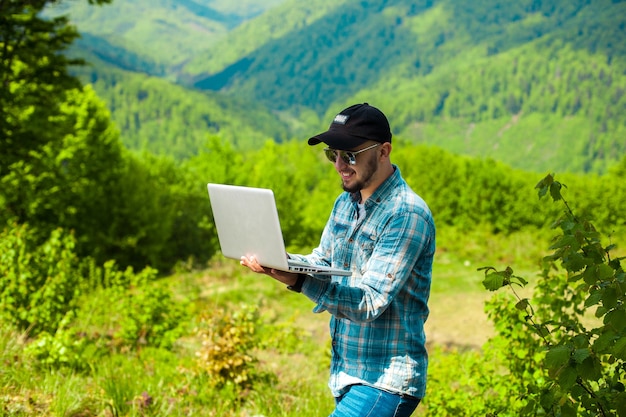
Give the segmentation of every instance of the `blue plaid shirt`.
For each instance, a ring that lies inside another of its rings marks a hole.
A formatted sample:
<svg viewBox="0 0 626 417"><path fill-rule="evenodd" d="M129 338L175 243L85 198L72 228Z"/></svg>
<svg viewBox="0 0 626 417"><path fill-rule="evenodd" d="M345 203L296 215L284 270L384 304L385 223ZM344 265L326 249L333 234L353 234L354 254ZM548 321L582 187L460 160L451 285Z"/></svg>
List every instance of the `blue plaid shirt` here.
<svg viewBox="0 0 626 417"><path fill-rule="evenodd" d="M331 277L315 276L305 281L301 292L317 304L313 312L331 312L330 331L332 342L332 357L329 386L334 396L341 396L351 384L365 384L396 393L422 398L425 393L428 358L425 343L424 325L429 313L427 304L430 291L432 264L435 251L435 228L431 212L423 199L413 192L401 176L399 169L394 166L395 172L364 203L365 212L359 216L359 207L350 193L344 192L337 199L318 246L309 256L291 255L319 265L328 265L353 271L350 277Z"/></svg>

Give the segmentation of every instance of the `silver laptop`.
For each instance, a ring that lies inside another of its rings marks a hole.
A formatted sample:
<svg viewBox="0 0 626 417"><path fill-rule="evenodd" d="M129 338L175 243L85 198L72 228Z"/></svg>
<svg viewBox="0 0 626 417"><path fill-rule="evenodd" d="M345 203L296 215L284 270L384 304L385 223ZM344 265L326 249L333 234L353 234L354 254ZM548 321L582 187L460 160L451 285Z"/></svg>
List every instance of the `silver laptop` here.
<svg viewBox="0 0 626 417"><path fill-rule="evenodd" d="M255 256L261 265L285 271L326 275L335 275L350 276L352 272L336 268L317 266L289 259L286 251L273 192L269 189L207 183L208 191L222 254L226 257L239 260L243 256Z"/></svg>

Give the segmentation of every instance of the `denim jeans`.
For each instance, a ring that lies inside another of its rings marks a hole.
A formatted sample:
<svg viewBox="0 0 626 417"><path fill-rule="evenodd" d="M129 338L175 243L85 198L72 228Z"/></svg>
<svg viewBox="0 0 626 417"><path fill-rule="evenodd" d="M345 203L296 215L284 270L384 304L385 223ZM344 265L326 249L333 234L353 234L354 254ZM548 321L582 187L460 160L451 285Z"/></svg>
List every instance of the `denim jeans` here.
<svg viewBox="0 0 626 417"><path fill-rule="evenodd" d="M343 395L335 399L336 407L334 412L328 417L409 417L416 408L421 399L395 394L375 388L363 385L354 385Z"/></svg>

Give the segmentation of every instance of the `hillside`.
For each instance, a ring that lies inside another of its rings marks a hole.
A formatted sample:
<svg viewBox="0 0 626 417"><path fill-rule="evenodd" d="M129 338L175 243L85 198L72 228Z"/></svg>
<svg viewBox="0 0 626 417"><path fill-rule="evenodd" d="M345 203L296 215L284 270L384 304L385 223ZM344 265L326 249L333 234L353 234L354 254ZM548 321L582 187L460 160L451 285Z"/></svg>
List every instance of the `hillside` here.
<svg viewBox="0 0 626 417"><path fill-rule="evenodd" d="M214 92L193 91L164 79L108 67L93 56L90 61L98 64L74 70L83 82L92 84L99 97L106 102L111 113L112 120L122 133L121 138L125 146L131 149L169 156L181 160L200 153L208 143L209 135L218 136L242 150L251 149L268 140L282 142L287 139L289 128L265 107Z"/></svg>
<svg viewBox="0 0 626 417"><path fill-rule="evenodd" d="M89 5L87 1L60 2L47 9L47 15L70 14L73 22L83 36L77 43L81 48L94 53L102 60L123 68L162 76L173 72L176 68L218 40L224 38L231 29L285 0L243 0L235 2L227 0L114 0L111 4L100 7Z"/></svg>
<svg viewBox="0 0 626 417"><path fill-rule="evenodd" d="M554 0L539 2L528 0L517 2L490 0L469 3L457 0L424 1L416 3L410 0L371 1L364 7L362 2L314 0L303 5L293 0L235 29L225 38L197 56L181 70L180 76L193 76L197 87L228 92L260 100L273 108L286 108L299 105L313 108L323 113L335 103L349 100L355 93L385 81L393 82L397 90L405 89L410 82L421 79L423 84L442 73L463 74L467 67L478 65L488 73L491 66L498 66L499 56L542 41L536 53L543 56L540 62L551 62L553 67L563 63L560 55L545 47L555 43L564 48L584 52L569 65L585 63L585 58L600 56L619 71L625 63L624 3L606 0L565 2ZM531 77L534 82L547 81L543 75ZM480 106L481 97L475 97L475 106Z"/></svg>
<svg viewBox="0 0 626 417"><path fill-rule="evenodd" d="M353 102L368 101L375 103L392 115L397 135L413 140L436 144L462 154L489 156L520 168L535 170L555 169L582 172L601 172L625 155L624 126L625 56L624 3L604 1L583 1L505 2L497 1L465 2L444 0L416 3L411 1L371 2L363 9L358 2L347 2L334 13L324 0L307 6L328 11L323 17L303 27L294 23L301 21L290 3L272 10L275 21L293 22L290 30L271 31L270 18L265 16L235 30L228 38L228 44L218 43L208 50L207 61L200 54L189 68L197 69L201 61L211 70L221 61L223 69L204 76L198 74L194 85L256 100L277 108L307 107L326 114L325 121L337 110ZM221 49L236 50L253 33L276 33L262 46L247 52L235 60Z"/></svg>
<svg viewBox="0 0 626 417"><path fill-rule="evenodd" d="M110 64L162 76L193 89L212 91L250 103L261 103L291 129L287 137L301 137L325 127L334 113L355 101L367 101L382 108L391 119L394 136L417 142L434 144L460 154L491 157L518 168L534 171L604 172L626 154L626 97L626 3L614 0L534 1L485 0L470 3L458 0L329 1L331 0L248 2L237 9L237 19L224 19L236 11L216 8L226 2L202 3L221 12L210 16L182 3L175 8L163 0L155 3L148 19L141 20L141 26L156 31L160 20L149 17L168 10L168 18L177 21L175 36L135 37L139 23L126 33L142 45L121 42L102 28L116 24L131 27L127 18L103 13L111 6L93 9L89 18L74 12L74 3L68 8L94 54ZM185 24L187 12L221 29L212 34L194 33L194 43L176 41L189 38L194 24ZM124 2L125 6L138 8L143 1Z"/></svg>

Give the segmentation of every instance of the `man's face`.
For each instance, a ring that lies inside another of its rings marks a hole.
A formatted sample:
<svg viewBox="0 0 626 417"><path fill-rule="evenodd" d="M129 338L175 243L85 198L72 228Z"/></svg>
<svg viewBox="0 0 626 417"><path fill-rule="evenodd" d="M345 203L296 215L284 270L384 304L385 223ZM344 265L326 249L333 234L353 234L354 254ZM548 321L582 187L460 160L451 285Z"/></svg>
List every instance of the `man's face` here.
<svg viewBox="0 0 626 417"><path fill-rule="evenodd" d="M368 188L379 166L377 147L375 147L356 155L356 165L347 164L342 158L337 158L334 165L342 180L342 186L345 191L353 193ZM355 152L370 146L367 144L353 150Z"/></svg>

